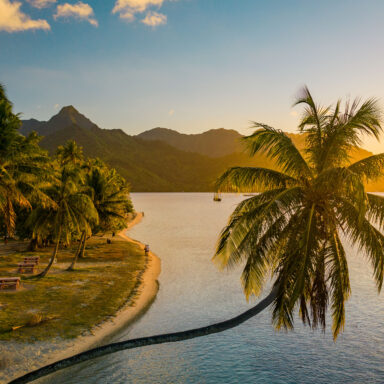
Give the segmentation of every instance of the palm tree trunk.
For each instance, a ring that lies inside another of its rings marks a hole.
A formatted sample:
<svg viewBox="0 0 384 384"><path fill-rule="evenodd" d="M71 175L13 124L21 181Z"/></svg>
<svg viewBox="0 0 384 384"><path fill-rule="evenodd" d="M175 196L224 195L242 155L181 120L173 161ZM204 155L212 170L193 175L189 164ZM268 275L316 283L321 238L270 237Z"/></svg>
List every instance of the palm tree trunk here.
<svg viewBox="0 0 384 384"><path fill-rule="evenodd" d="M71 264L67 269L67 271L73 271L79 255L80 253L81 248L86 235L85 231L83 231L80 240L79 245L73 260Z"/></svg>
<svg viewBox="0 0 384 384"><path fill-rule="evenodd" d="M258 314L270 305L276 297L277 289L275 286L267 297L252 308L233 318L225 321L200 328L179 332L146 337L119 342L95 348L56 362L31 372L10 382L9 384L16 384L27 383L52 373L63 369L92 359L128 349L132 349L151 345L176 342L195 338L217 333L222 332L235 327L239 325Z"/></svg>
<svg viewBox="0 0 384 384"><path fill-rule="evenodd" d="M60 242L62 229L62 228L61 224L59 228L58 238L57 238L55 247L49 262L47 266L44 270L44 271L37 275L38 278L42 278L45 277L52 265L57 255Z"/></svg>
<svg viewBox="0 0 384 384"><path fill-rule="evenodd" d="M80 253L79 254L79 258L85 258L85 250L86 238L86 234L83 239L83 241Z"/></svg>

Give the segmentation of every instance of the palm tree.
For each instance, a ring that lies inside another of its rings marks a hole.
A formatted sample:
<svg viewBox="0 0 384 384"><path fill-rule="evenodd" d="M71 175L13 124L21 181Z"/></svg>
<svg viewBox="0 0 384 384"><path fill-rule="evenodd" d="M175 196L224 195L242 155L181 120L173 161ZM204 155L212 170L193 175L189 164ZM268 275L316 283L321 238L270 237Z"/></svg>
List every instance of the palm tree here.
<svg viewBox="0 0 384 384"><path fill-rule="evenodd" d="M124 341L96 348L54 363L27 374L11 383L26 383L72 365L122 350L157 344L181 341L224 331L237 326L273 304L273 322L277 328L293 326L294 309L299 308L302 320L314 327L320 326L325 327L325 315L330 299L333 318L333 334L335 339L344 326L345 314L345 302L351 293L346 255L340 234L348 241L363 248L372 264L378 291L382 288L384 268L384 237L380 231L384 225L384 198L366 192L364 183L380 176L384 165L384 154L374 155L351 164L349 160L350 150L361 144L362 135L378 137L382 130L380 122L381 114L376 101L371 99L360 104L356 101L346 105L342 112L340 100L334 108L323 108L315 104L309 91L306 87L296 103L306 106L298 131L306 136L306 147L303 155L295 146L290 138L283 132L262 124L253 124L257 129L254 134L244 139L252 156L261 151L276 162L278 169L232 167L220 177L217 184L221 188L256 190L263 186L263 192L240 203L231 216L219 239L214 261L224 268L245 263L242 280L246 296L260 293L267 278L273 276L273 286L269 295L253 308L232 319L197 329Z"/></svg>
<svg viewBox="0 0 384 384"><path fill-rule="evenodd" d="M113 169L108 169L99 159L93 159L88 161L83 167L89 171L85 174L84 188L84 192L90 197L97 212L99 219L98 223L94 223L92 228L88 227L84 229L81 235L80 243L73 260L68 270L73 270L78 258L83 258L84 254L87 237L93 232L103 232L117 229L125 226L128 213L132 212L132 205L129 198L129 187L123 178Z"/></svg>
<svg viewBox="0 0 384 384"><path fill-rule="evenodd" d="M55 246L49 262L47 266L37 277L44 277L48 272L57 256L60 241L62 240L68 243L73 233L80 233L92 223L98 221L97 213L90 198L80 190L79 173L72 169L66 167L62 167L55 183L48 187L45 191L56 204L50 207L39 207L33 211L29 219L29 223L32 227L35 235L47 236L52 235L55 240Z"/></svg>
<svg viewBox="0 0 384 384"><path fill-rule="evenodd" d="M50 199L40 191L40 187L49 176L49 159L45 151L41 150L38 144L40 139L35 133L31 133L28 137L21 136L18 131L21 125L20 117L12 112L12 105L6 97L4 88L0 83L0 212L5 224L6 236L13 236L15 228L16 220L15 205L24 208L31 209L31 201L38 201L42 204L51 204Z"/></svg>
<svg viewBox="0 0 384 384"><path fill-rule="evenodd" d="M83 164L84 160L83 152L82 147L78 147L74 140L68 140L64 146L59 146L56 152L56 156L61 166L67 165L66 166L70 165L74 167L79 167Z"/></svg>
<svg viewBox="0 0 384 384"><path fill-rule="evenodd" d="M342 112L340 100L335 107L321 107L315 104L309 90L305 88L295 104L304 104L305 109L298 131L306 137L306 146L303 155L285 133L263 124L253 124L257 129L251 136L243 138L251 155L262 152L275 161L278 169L232 167L219 178L218 185L250 189L262 186L265 192L239 203L222 233L214 260L222 267L231 267L238 264L244 264L242 282L246 296L259 295L267 278L272 275L277 294L273 304L272 320L276 328L292 329L294 310L298 308L303 322L314 328L326 326L326 312L330 301L333 321L333 335L335 340L345 324L345 303L351 292L346 254L342 241L358 245L368 256L371 262L378 290L382 288L384 268L384 237L381 232L384 224L384 197L365 192L365 183L378 178L382 173L384 165L384 154L374 155L351 164L350 152L360 145L363 135L378 138L382 130L380 121L381 113L376 101L372 98L360 104L358 100L347 104Z"/></svg>

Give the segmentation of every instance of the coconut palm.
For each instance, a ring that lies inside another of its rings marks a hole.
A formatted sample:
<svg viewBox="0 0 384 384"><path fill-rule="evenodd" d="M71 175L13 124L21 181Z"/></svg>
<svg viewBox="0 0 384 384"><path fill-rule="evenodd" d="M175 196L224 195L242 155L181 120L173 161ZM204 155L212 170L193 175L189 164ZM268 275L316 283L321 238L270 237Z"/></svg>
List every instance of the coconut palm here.
<svg viewBox="0 0 384 384"><path fill-rule="evenodd" d="M56 156L61 166L66 166L70 165L74 167L79 167L83 164L84 160L83 152L82 147L78 147L74 140L68 140L64 146L59 146L56 152Z"/></svg>
<svg viewBox="0 0 384 384"><path fill-rule="evenodd" d="M100 160L91 159L84 165L84 169L89 169L85 176L84 187L84 191L91 199L98 214L99 219L98 223L91 228L86 226L81 235L79 246L76 252L73 260L68 270L73 270L78 258L83 258L87 239L92 232L104 232L123 228L126 223L128 213L132 212L132 205L129 198L129 189L128 185L122 177L113 169L108 169Z"/></svg>
<svg viewBox="0 0 384 384"><path fill-rule="evenodd" d="M13 236L16 222L16 218L15 205L24 208L30 209L32 201L38 201L44 205L52 203L48 197L42 192L40 188L45 181L49 178L49 159L45 151L41 150L38 144L40 139L35 133L31 133L28 137L21 136L18 131L21 125L20 117L12 112L12 105L6 97L4 88L0 83L0 213L5 224L6 236Z"/></svg>
<svg viewBox="0 0 384 384"><path fill-rule="evenodd" d="M125 180L113 169L109 169L103 164L98 165L93 165L85 177L85 185L90 196L98 212L100 220L97 229L102 232L113 230L126 224L127 216L133 210L131 202L129 198L129 187Z"/></svg>
<svg viewBox="0 0 384 384"><path fill-rule="evenodd" d="M344 326L345 318L345 303L351 292L346 254L344 247L345 242L359 246L366 254L372 265L377 288L381 291L384 269L384 237L381 232L384 224L384 198L367 192L364 184L381 176L384 165L384 154L374 155L351 164L350 153L360 144L364 135L378 138L382 130L380 122L380 110L375 100L370 99L360 104L358 100L346 104L342 111L340 101L333 107L322 107L315 104L309 91L306 87L296 103L306 107L298 130L307 137L304 153L300 152L285 133L263 124L253 124L257 129L251 136L244 138L251 155L262 152L275 161L278 169L232 167L219 178L218 185L250 189L263 186L264 192L239 204L233 213L221 236L214 259L221 267L231 267L238 264L244 264L242 282L246 296L259 295L268 277L272 275L277 294L273 304L272 320L276 328L293 328L293 313L297 307L303 322L315 328L320 326L324 329L326 325L326 311L330 302L333 321L333 335L335 339Z"/></svg>
<svg viewBox="0 0 384 384"><path fill-rule="evenodd" d="M384 225L384 198L366 192L365 183L380 176L384 165L384 154L374 155L351 164L349 156L351 150L361 144L362 135L378 137L382 130L380 122L380 110L375 100L347 103L342 112L340 100L334 108L316 106L309 91L305 88L297 103L305 106L303 118L299 126L299 132L306 135L306 148L302 154L285 133L263 124L253 124L257 129L252 135L244 138L251 155L262 152L275 161L278 169L234 167L228 170L218 180L217 187L239 190L258 190L261 186L265 192L243 201L236 208L220 237L214 259L221 267L230 267L240 264L244 265L242 280L246 296L259 295L269 277L273 278L271 292L257 305L236 317L219 323L196 329L123 341L99 347L48 365L15 380L11 383L26 383L72 365L122 350L164 343L177 342L224 331L237 326L273 304L272 320L277 328L292 328L295 308L299 309L303 321L314 327L320 326L325 327L325 315L330 300L333 319L333 334L335 339L343 327L345 318L345 303L351 292L344 241L356 244L365 252L372 265L378 290L382 288L384 268L384 237L381 232Z"/></svg>
<svg viewBox="0 0 384 384"><path fill-rule="evenodd" d="M59 245L61 241L68 243L74 233L82 233L83 230L90 227L91 223L98 223L98 217L97 212L90 198L82 192L80 187L79 173L70 168L63 167L59 172L56 182L44 190L56 204L45 208L40 206L31 213L28 223L33 229L34 235L39 235L45 237L52 235L55 241L55 246L48 264L44 270L37 276L44 277L48 272L57 256Z"/></svg>

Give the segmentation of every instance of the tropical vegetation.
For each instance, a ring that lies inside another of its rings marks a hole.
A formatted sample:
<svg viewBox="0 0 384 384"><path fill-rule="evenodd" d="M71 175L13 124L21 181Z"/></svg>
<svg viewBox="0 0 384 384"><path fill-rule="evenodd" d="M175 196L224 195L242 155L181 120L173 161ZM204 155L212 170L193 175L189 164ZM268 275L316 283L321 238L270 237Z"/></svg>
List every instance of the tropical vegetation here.
<svg viewBox="0 0 384 384"><path fill-rule="evenodd" d="M37 277L44 277L48 272L56 260L60 246L66 247L77 241L78 246L68 270L74 270L78 256L84 256L85 242L93 234L117 231L123 228L129 214L134 211L129 196L129 185L115 170L111 169L98 159L85 158L81 149L72 139L64 145L58 147L54 156L50 157L48 152L39 147L40 138L34 131L25 136L20 134L21 122L19 115L13 113L11 103L6 96L4 87L0 84L0 233L6 239L16 237L22 239L31 239L30 250L35 250L50 243L54 243L52 254L47 266Z"/></svg>

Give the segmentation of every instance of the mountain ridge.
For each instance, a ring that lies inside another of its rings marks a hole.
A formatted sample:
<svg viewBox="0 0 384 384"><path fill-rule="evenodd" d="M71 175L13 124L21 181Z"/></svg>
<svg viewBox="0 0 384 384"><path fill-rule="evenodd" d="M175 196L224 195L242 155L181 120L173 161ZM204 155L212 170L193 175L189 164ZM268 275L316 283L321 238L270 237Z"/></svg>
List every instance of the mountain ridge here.
<svg viewBox="0 0 384 384"><path fill-rule="evenodd" d="M22 120L21 134L27 134L34 130L43 137L41 141L41 146L53 154L59 146L70 140L75 140L83 149L85 155L91 157L98 157L117 170L131 183L132 191L155 192L205 192L214 190L214 183L218 176L231 166L258 166L276 168L273 162L261 153L251 158L244 153L239 151L240 146L239 141L242 136L239 132L222 128L210 130L199 134L185 134L165 128L155 128L134 136L130 136L120 129L105 129L101 128L79 112L72 105L61 109L58 114L53 116L47 121L39 121L35 119ZM302 135L287 133L299 149L304 149L305 139ZM371 155L371 153L358 147L351 155L355 161ZM370 185L369 190L384 191L384 179ZM224 144L219 145L221 137L225 137ZM174 146L172 140L176 140Z"/></svg>

